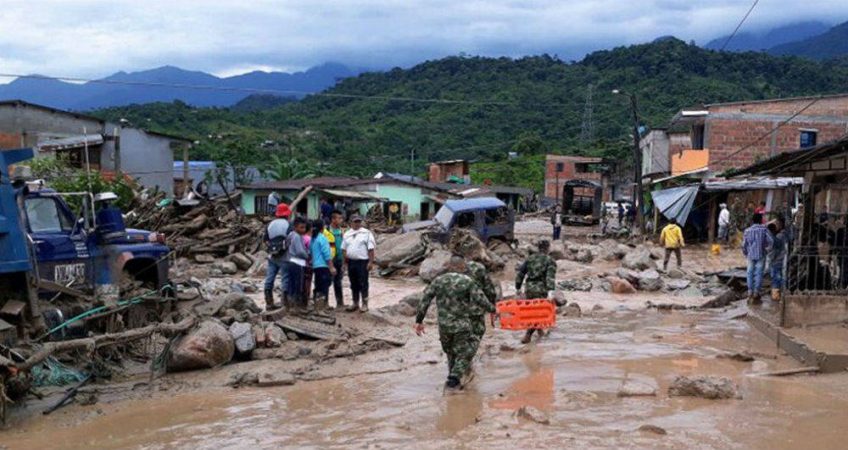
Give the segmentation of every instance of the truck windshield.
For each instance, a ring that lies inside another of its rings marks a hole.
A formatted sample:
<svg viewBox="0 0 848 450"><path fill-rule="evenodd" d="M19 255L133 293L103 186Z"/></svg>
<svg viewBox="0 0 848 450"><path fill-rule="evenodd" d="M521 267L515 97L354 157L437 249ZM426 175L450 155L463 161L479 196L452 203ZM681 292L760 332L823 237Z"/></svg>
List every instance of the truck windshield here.
<svg viewBox="0 0 848 450"><path fill-rule="evenodd" d="M59 211L56 201L52 198L30 198L25 201L25 208L30 228L33 233L44 232L60 232L72 229L72 223L66 216Z"/></svg>

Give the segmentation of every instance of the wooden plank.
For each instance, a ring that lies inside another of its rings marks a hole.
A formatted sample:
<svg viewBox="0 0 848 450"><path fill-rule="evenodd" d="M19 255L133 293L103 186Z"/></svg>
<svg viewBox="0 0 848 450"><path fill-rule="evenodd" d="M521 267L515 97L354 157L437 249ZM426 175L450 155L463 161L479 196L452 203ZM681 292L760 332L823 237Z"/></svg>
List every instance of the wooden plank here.
<svg viewBox="0 0 848 450"><path fill-rule="evenodd" d="M754 374L760 376L788 376L800 374L817 373L821 370L818 366L811 366L809 367L805 367L790 369L768 372Z"/></svg>
<svg viewBox="0 0 848 450"><path fill-rule="evenodd" d="M76 297L88 300L90 300L92 297L76 289L72 288L50 281L42 279L38 279L36 284L39 289L43 289L47 291L55 292L59 292Z"/></svg>
<svg viewBox="0 0 848 450"><path fill-rule="evenodd" d="M274 322L279 326L285 330L294 332L298 334L320 340L332 340L344 338L346 334L335 326L301 318L288 316Z"/></svg>

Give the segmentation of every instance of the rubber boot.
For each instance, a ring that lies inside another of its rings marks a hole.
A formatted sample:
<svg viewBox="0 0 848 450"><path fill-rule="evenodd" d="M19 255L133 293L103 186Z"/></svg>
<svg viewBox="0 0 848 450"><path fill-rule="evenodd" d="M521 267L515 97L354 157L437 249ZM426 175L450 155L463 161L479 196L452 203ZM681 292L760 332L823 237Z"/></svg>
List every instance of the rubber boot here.
<svg viewBox="0 0 848 450"><path fill-rule="evenodd" d="M265 301L266 305L266 311L269 311L275 308L273 294L273 289L265 289L264 292Z"/></svg>
<svg viewBox="0 0 848 450"><path fill-rule="evenodd" d="M367 298L363 298L361 304L360 308L359 306L359 311L360 313L364 313L368 312L368 300Z"/></svg>

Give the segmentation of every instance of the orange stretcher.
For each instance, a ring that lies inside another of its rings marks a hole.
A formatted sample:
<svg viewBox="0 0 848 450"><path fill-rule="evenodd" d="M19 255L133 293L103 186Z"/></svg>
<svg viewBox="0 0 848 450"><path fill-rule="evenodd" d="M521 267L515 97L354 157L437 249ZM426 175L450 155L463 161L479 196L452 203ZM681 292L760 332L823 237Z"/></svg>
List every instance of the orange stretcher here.
<svg viewBox="0 0 848 450"><path fill-rule="evenodd" d="M500 328L507 330L546 329L556 326L556 308L552 301L545 299L509 299L500 301L495 305L500 318Z"/></svg>

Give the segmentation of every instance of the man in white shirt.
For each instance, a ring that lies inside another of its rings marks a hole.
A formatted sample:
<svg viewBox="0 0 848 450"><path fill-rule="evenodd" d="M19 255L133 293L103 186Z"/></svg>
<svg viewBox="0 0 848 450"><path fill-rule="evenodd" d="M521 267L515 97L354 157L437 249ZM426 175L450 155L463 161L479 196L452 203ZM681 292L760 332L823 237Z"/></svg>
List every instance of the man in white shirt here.
<svg viewBox="0 0 848 450"><path fill-rule="evenodd" d="M718 231L718 240L722 242L727 243L729 238L730 220L730 213L725 202L720 205L721 210L719 214L718 223L719 228Z"/></svg>
<svg viewBox="0 0 848 450"><path fill-rule="evenodd" d="M344 234L342 246L343 256L351 287L353 305L348 306L347 311L352 312L358 310L363 313L368 311L369 281L369 273L373 268L375 257L376 241L373 233L362 227L362 217L355 214L351 217L351 228Z"/></svg>

